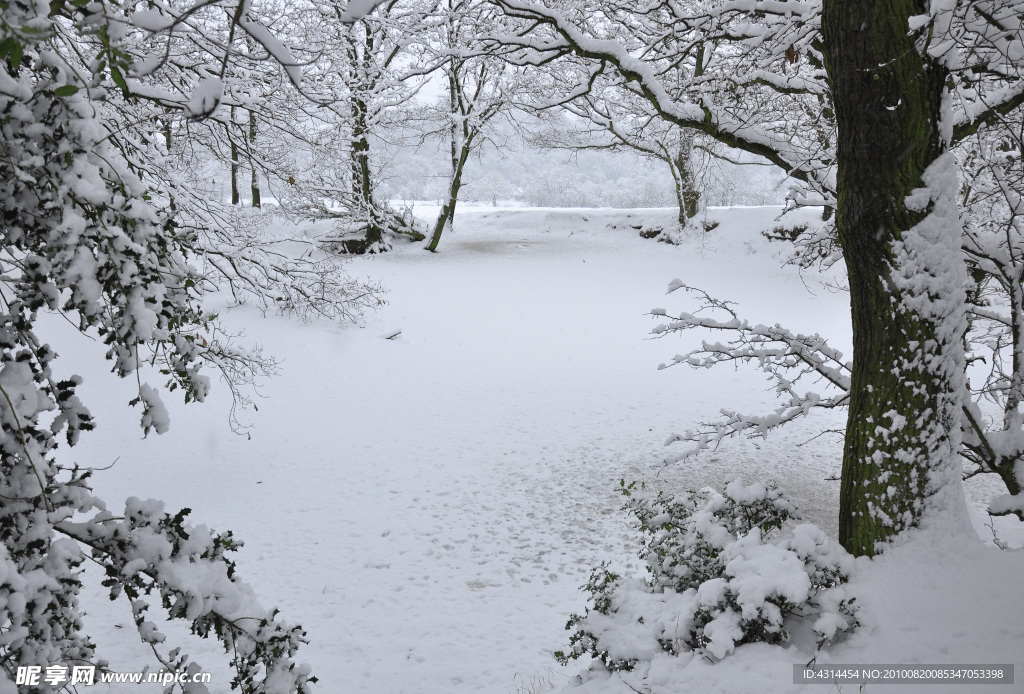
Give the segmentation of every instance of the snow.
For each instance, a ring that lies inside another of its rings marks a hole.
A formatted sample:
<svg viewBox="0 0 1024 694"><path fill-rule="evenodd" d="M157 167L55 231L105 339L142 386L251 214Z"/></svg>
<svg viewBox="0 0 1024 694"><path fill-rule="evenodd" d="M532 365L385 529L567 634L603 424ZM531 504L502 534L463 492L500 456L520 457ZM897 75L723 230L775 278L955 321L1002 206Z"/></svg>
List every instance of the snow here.
<svg viewBox="0 0 1024 694"><path fill-rule="evenodd" d="M296 61L290 49L283 43L265 26L257 22L242 18L239 22L239 26L263 46L277 63L284 69L293 85L300 86L302 81L302 68ZM345 8L347 13L350 8Z"/></svg>
<svg viewBox="0 0 1024 694"><path fill-rule="evenodd" d="M750 483L776 479L800 507L803 518L835 538L841 445L835 436L813 437L821 429L842 427L842 413L816 412L761 440L731 440L685 464L662 465L670 433L715 416L721 407L768 413L775 402L770 387L753 367L658 371L657 364L699 345L698 335L650 339L652 305L663 304L671 315L692 308L681 295L663 296L672 277L738 303L743 315L806 334L820 333L849 355L848 297L829 289L823 280L780 265L787 247L763 239L758 231L776 225L779 208L710 209L718 229L677 246L640 239L635 225L671 224L674 210L514 209L466 207L435 255L399 242L392 253L353 260L348 272L384 282L389 303L357 328L264 315L254 306L216 306L228 325L282 360L277 377L263 384L247 436L229 431L227 388L215 382L206 403L183 407L176 393L163 395L171 430L143 439L128 401L140 395L138 382L112 378L102 361L104 345L80 337L58 316L47 321L51 344L61 345L60 367L85 377L77 392L96 417L97 427L64 457L96 468L95 489L117 509L126 497L163 499L169 512L190 506L192 521L220 531L231 529L246 545L237 555L238 573L291 623L302 623L311 642L298 657L312 666L322 692L438 694L560 691L587 665L558 666L550 654L567 646L566 619L585 606L579 587L602 560L626 578L642 576L636 537L617 490L620 478L671 491L721 485L738 472ZM850 590L858 596L862 629L818 656L818 663L1013 663L1024 678L1024 607L1019 588L1024 555L935 531L871 561L858 560ZM703 657L653 655L651 662L628 675L595 675L573 693L623 692L641 682L653 692L826 692L832 685L792 685L792 666L812 659L815 640L809 629L786 646L743 645L714 665ZM130 604L109 603L96 575L89 575L82 597L99 650L115 670L142 669L148 650L135 642ZM214 677L210 692L228 693L230 676L215 643L191 648ZM991 539L980 513L1001 488L982 478L966 484L976 529ZM867 691L934 694L961 690L943 685L868 685ZM1003 543L1024 545L1024 533L1014 518L999 518L994 525ZM819 540L810 526L798 526L791 544L810 552ZM171 643L190 638L175 624L154 626ZM157 685L109 685L113 692L157 692ZM1021 691L1018 685L985 687L986 693ZM420 204L416 213L430 220L437 209ZM754 566L737 556L737 572ZM778 576L797 576L780 562Z"/></svg>
<svg viewBox="0 0 1024 694"><path fill-rule="evenodd" d="M966 390L964 340L968 325L964 308L968 276L961 252L962 225L956 199L958 187L956 160L950 151L932 161L921 177L934 205L933 210L894 244L891 274L893 284L900 292L900 311L908 317L904 324L913 327L914 320L933 325L934 339L925 340L924 348L897 372L904 385L916 382L918 372L925 368L948 385L948 393L927 400L927 406L935 408L918 443L926 452L928 462L923 489L929 500L927 516L938 510L938 518L925 518L926 523L947 523L952 533L958 520L967 527L967 514L962 502L959 451L961 440L959 423L962 419L962 393ZM940 120L940 127L952 128L947 92L945 118ZM891 435L896 436L902 427L898 419L892 419ZM878 465L883 474L889 466L887 461ZM891 519L899 528L903 521ZM917 488L917 480L910 481Z"/></svg>
<svg viewBox="0 0 1024 694"><path fill-rule="evenodd" d="M195 87L184 110L186 116L190 118L198 118L212 114L220 103L224 95L224 81L219 77L203 77Z"/></svg>
<svg viewBox="0 0 1024 694"><path fill-rule="evenodd" d="M164 31L174 25L174 18L157 9L146 10L138 11L132 14L130 21L132 25L142 30L154 33Z"/></svg>
<svg viewBox="0 0 1024 694"><path fill-rule="evenodd" d="M139 398L144 404L144 413L142 417L142 424L144 431L153 428L158 434L162 434L169 430L170 418L159 392L147 383L139 386Z"/></svg>
<svg viewBox="0 0 1024 694"><path fill-rule="evenodd" d="M384 0L349 0L340 18L341 23L353 23L363 18L371 13L376 7L384 2Z"/></svg>

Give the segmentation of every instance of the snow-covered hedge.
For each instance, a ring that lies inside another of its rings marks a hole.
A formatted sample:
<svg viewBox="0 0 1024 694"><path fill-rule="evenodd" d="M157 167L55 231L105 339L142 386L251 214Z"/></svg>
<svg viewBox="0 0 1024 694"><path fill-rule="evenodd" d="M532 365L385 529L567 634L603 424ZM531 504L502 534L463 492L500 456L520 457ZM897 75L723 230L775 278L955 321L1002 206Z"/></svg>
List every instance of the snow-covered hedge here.
<svg viewBox="0 0 1024 694"><path fill-rule="evenodd" d="M720 493L709 487L677 498L659 491L654 497L635 484L622 484L626 507L638 519L643 536L640 558L646 561L650 577L626 579L610 571L607 564L595 569L585 589L592 602L583 615L573 614L566 627L572 632L569 651L555 653L561 663L589 654L611 670L628 670L662 652L675 654L696 649L721 660L739 645L754 642L783 643L797 620L808 621L821 647L841 632L857 627L855 600L844 586L853 568L853 558L814 525L801 523L784 536L775 537L787 521L800 518L796 507L776 485L751 484L733 478Z"/></svg>
<svg viewBox="0 0 1024 694"><path fill-rule="evenodd" d="M0 358L0 694L47 694L75 689L64 675L81 667L99 677L110 669L88 632L79 600L86 561L99 565L109 596L129 601L137 632L165 673L195 673L201 666L179 647L168 644L147 610L159 604L168 619L184 621L195 635L219 640L235 673L230 685L244 694L309 694L315 679L295 657L306 639L303 630L257 602L254 591L237 577L230 553L240 545L231 535L186 522L188 509L168 514L160 502L129 499L120 514L92 493L92 473L59 447L73 447L94 425L93 416L77 394L82 378L64 373L41 315L54 314L105 345L113 373L136 382L143 431L164 432L169 420L158 389L144 380L158 378L189 401L204 401L210 389L209 368L222 374L233 393L273 366L255 351L234 346L202 299L221 279L272 306L281 298L325 316L345 294L319 265L288 263L283 253L260 251L252 241L221 234L222 242L205 247L202 216L161 179L167 156L159 131L169 114L162 110L126 120L128 80L137 85L128 5L58 0L52 3L0 1ZM205 694L203 683L174 681L166 691Z"/></svg>

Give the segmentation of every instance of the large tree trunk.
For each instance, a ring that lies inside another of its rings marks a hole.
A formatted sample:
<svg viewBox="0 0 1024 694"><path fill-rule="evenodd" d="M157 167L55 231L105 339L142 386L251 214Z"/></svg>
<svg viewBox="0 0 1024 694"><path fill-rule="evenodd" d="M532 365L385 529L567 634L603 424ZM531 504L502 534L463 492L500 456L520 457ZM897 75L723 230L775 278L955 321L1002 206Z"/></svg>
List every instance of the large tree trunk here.
<svg viewBox="0 0 1024 694"><path fill-rule="evenodd" d="M362 22L357 22L348 27L347 46L349 65L348 83L350 88L349 103L351 124L350 143L350 189L351 201L349 213L361 223L365 223L365 233L363 239L348 239L344 245L346 252L358 254L386 250L385 238L386 210L378 210L374 195L374 184L370 159L370 105L367 100L367 95L372 94L377 76L375 63L375 41L371 29Z"/></svg>
<svg viewBox="0 0 1024 694"><path fill-rule="evenodd" d="M926 0L824 0L823 21L827 65L838 127L837 230L849 274L854 346L851 397L844 452L840 506L840 542L854 555L871 555L900 532L920 524L932 513L957 513L963 506L959 474L960 412L965 387L963 342L966 273L961 259L955 171L942 121L946 70L917 47L907 25L910 16L928 13Z"/></svg>
<svg viewBox="0 0 1024 694"><path fill-rule="evenodd" d="M367 105L363 99L353 95L350 100L352 122L351 153L352 193L360 205L371 206L373 198L373 185L369 159L370 147L368 136L369 128L367 121Z"/></svg>

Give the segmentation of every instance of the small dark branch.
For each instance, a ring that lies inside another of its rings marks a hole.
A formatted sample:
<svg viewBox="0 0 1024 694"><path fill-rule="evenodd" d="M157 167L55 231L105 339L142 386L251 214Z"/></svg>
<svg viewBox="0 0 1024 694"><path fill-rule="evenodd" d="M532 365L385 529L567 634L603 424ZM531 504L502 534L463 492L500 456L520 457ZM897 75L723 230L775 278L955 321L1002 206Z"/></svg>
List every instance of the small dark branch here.
<svg viewBox="0 0 1024 694"><path fill-rule="evenodd" d="M999 104L994 105L984 112L975 117L973 121L956 125L953 130L952 143L955 145L970 136L978 132L981 127L994 124L1024 104L1024 88L1019 93Z"/></svg>

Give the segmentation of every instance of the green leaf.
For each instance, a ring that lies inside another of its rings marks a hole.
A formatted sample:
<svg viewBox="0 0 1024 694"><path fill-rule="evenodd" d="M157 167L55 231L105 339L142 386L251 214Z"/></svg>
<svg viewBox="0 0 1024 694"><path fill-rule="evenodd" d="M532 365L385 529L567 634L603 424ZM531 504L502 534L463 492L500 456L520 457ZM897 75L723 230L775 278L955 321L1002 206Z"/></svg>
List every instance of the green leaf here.
<svg viewBox="0 0 1024 694"><path fill-rule="evenodd" d="M128 88L125 80L120 70L113 64L110 67L111 78L115 83L123 92L128 93Z"/></svg>
<svg viewBox="0 0 1024 694"><path fill-rule="evenodd" d="M19 70L21 61L23 56L23 50L20 43L16 42L11 50L9 59L12 69L15 71Z"/></svg>
<svg viewBox="0 0 1024 694"><path fill-rule="evenodd" d="M79 87L74 85L64 85L59 87L54 90L54 94L59 97L63 97L70 96L75 94L79 91Z"/></svg>

